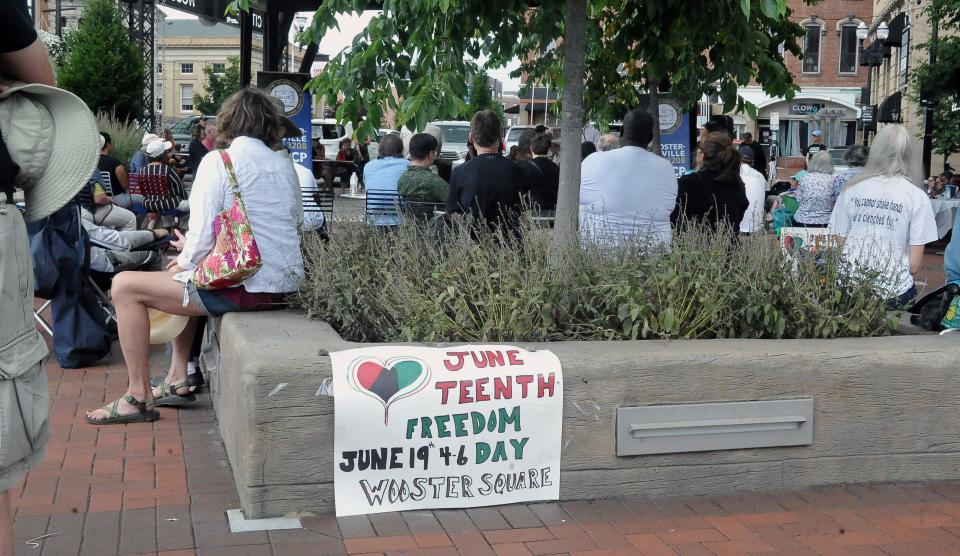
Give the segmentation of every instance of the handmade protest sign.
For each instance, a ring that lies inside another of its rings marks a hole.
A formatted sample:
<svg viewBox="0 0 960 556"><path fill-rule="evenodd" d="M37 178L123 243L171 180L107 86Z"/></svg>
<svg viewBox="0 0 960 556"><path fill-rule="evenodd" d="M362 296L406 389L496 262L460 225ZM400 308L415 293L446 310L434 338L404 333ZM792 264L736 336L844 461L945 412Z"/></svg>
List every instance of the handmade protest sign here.
<svg viewBox="0 0 960 556"><path fill-rule="evenodd" d="M500 344L441 348L401 346L378 346L331 353L335 399L334 465L336 514L344 516L413 509L473 507L559 498L563 383L559 359L549 351L528 351Z"/></svg>

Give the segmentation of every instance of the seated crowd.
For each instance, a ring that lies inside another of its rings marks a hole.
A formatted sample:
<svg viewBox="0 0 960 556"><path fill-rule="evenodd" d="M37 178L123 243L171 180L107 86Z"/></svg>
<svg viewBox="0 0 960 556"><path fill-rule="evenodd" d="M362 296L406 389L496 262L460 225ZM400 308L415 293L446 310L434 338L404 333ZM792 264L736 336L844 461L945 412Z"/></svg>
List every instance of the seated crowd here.
<svg viewBox="0 0 960 556"><path fill-rule="evenodd" d="M130 381L126 396L87 415L89 422L100 424L157 419L153 405L180 405L193 401L193 385L187 377L198 318L230 312L268 310L284 306L303 271L299 232L321 228L324 215L305 220L300 199L319 188L311 171L292 162L280 139L300 134L265 93L249 88L231 97L218 115L224 152L205 154L198 164L189 203L182 202L185 194L177 163L171 159L172 143L154 136L144 138L137 176L159 176L169 182L169 199L138 198L124 186L132 183L120 163L110 156L110 137L105 137L100 166L111 186L93 185L93 202L84 215L89 233L121 245L138 245L164 237L165 229L143 233L115 198L126 193L130 210L165 212L191 208L189 231L170 243L182 253L167 266L168 273L120 273L115 280L113 294ZM613 246L642 239L649 247L670 249L674 233L687 222L728 231L735 242L740 234L761 234L767 227L766 199L769 188L756 160L766 160L761 146L749 140L735 145L731 128L706 125L698 142L697 169L678 178L671 162L647 150L653 136L653 118L643 110L631 110L624 119L621 136L601 136L600 147L586 154L581 163L579 226L585 238ZM782 224L828 228L841 241L845 259L861 268L883 272L883 289L889 293L889 307L899 307L917 295L913 277L919 270L924 245L938 238L930 201L920 184L909 134L901 125L887 125L877 134L870 157L862 146L852 147L845 158L851 169L835 176L829 155L823 150L811 155L807 171L800 173L782 198L795 200L794 212L784 215ZM560 168L550 159L556 143L547 128L524 131L511 158L503 155L501 119L492 111L481 111L471 119L469 159L445 176L438 159L444 136L434 125L423 133L389 133L378 143L379 157L361 165L349 140L341 143L342 160L356 164L351 172L361 172L368 199L381 193L403 203L428 205L446 219L463 219L518 235L523 213L548 214L557 207ZM199 290L188 278L215 248L214 220L242 194L250 226L255 230L263 267L237 287ZM168 375L154 385L147 384L147 308L192 317L175 342ZM105 265L113 272L142 265L144 261L108 259ZM397 213L367 223L388 228L397 225L401 218Z"/></svg>

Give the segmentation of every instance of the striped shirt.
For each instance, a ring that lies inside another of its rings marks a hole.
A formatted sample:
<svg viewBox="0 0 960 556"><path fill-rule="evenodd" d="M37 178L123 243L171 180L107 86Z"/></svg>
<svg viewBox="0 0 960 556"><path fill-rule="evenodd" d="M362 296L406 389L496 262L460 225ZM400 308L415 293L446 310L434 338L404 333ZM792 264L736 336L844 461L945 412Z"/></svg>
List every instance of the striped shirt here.
<svg viewBox="0 0 960 556"><path fill-rule="evenodd" d="M179 174L172 166L161 163L158 164L152 163L144 167L139 172L139 176L166 176L169 195L164 196L158 195L144 195L144 200L143 204L146 210L152 213L163 213L176 208L187 196L182 180Z"/></svg>

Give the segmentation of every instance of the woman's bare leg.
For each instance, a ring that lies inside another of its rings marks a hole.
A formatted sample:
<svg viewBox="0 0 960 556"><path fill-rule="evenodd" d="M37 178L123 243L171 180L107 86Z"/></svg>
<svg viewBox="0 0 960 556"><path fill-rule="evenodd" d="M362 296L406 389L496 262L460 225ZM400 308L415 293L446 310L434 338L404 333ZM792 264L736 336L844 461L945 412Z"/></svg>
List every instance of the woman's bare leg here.
<svg viewBox="0 0 960 556"><path fill-rule="evenodd" d="M152 393L149 384L149 321L146 309L154 308L168 313L189 316L204 316L203 311L191 303L183 307L183 285L173 280L173 274L168 272L122 272L114 278L111 290L114 306L116 310L121 347L128 370L128 393L140 401L152 401ZM122 399L116 409L121 416L135 413L138 409ZM105 410L99 409L86 413L92 419L103 419L109 417Z"/></svg>

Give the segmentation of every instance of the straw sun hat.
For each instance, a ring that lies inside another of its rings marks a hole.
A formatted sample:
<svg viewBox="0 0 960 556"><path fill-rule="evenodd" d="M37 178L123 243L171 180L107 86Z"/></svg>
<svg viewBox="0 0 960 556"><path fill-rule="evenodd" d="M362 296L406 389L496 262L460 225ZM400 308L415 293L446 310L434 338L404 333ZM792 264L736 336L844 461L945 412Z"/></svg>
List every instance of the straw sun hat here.
<svg viewBox="0 0 960 556"><path fill-rule="evenodd" d="M179 335L185 327L189 318L185 316L171 314L154 309L148 307L148 315L150 326L150 344L163 344L171 341Z"/></svg>
<svg viewBox="0 0 960 556"><path fill-rule="evenodd" d="M18 84L0 92L0 131L11 158L21 169L15 177L15 186L24 190L26 202L26 219L30 221L38 220L50 215L71 200L87 182L97 164L99 155L99 135L95 118L84 102L71 93L51 86L36 84Z"/></svg>

